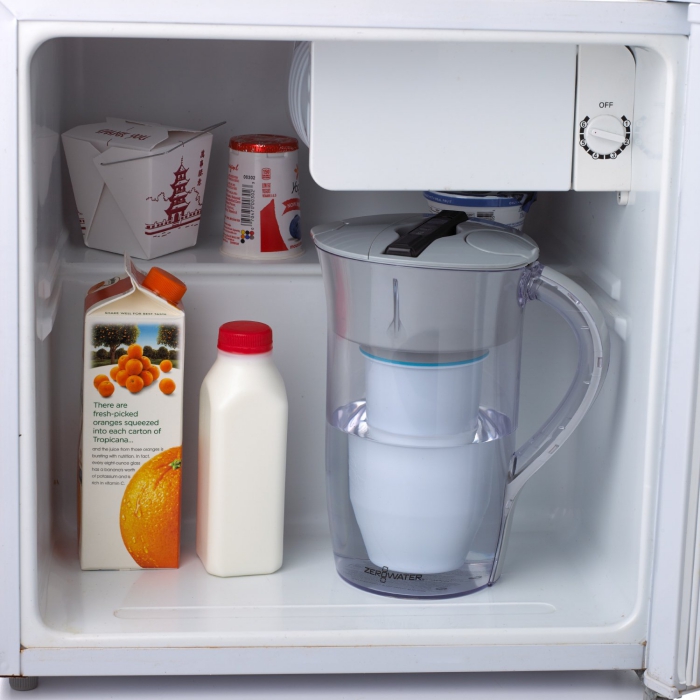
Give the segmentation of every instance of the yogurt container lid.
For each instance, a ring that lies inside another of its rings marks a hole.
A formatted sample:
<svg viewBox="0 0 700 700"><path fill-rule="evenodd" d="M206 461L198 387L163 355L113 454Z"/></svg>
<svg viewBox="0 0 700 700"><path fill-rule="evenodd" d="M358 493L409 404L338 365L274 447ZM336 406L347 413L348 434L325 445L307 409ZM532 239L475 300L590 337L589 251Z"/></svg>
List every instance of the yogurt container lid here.
<svg viewBox="0 0 700 700"><path fill-rule="evenodd" d="M527 210L536 197L535 193L486 192L426 191L422 194L428 200L439 204L468 207L482 207L495 208L520 206Z"/></svg>
<svg viewBox="0 0 700 700"><path fill-rule="evenodd" d="M279 153L290 152L298 150L298 140L295 138L281 135L263 134L248 134L231 137L229 147L233 150L255 153Z"/></svg>

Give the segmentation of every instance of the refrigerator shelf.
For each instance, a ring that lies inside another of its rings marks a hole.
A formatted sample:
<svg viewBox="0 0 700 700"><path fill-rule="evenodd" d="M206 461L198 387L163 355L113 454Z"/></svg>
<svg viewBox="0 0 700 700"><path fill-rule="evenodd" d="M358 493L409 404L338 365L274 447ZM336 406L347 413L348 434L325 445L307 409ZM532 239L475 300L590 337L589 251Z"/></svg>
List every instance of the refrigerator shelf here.
<svg viewBox="0 0 700 700"><path fill-rule="evenodd" d="M76 648L239 647L393 647L480 646L531 644L604 644L609 651L609 669L629 660L630 644L637 646L641 666L643 651L643 632L636 623L632 604L612 579L598 580L606 575L595 563L594 555L583 559L553 533L516 533L500 585L471 596L439 601L400 600L372 595L352 587L336 575L329 535L320 529L287 527L284 566L276 575L224 578L208 576L194 550L194 523L187 522L184 529L181 568L177 570L141 571L81 571L78 564L75 532L66 532L55 544L47 574L47 592L36 619L23 629L23 645L29 649L40 647Z"/></svg>
<svg viewBox="0 0 700 700"><path fill-rule="evenodd" d="M136 266L144 270L154 266L162 267L175 275L223 275L278 276L321 275L320 267L316 250L308 235L304 236L304 252L297 257L284 260L268 261L240 260L220 253L222 233L210 227L204 227L200 232L200 238L196 246L149 260L134 259ZM63 248L61 272L64 276L97 276L123 273L123 257L117 254L89 248L74 236Z"/></svg>

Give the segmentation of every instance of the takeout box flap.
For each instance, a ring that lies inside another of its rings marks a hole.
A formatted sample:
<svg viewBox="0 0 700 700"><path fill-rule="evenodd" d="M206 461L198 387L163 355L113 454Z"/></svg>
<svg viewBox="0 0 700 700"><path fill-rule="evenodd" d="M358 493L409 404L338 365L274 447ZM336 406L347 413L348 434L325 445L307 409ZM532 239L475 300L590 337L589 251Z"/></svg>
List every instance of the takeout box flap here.
<svg viewBox="0 0 700 700"><path fill-rule="evenodd" d="M172 127L164 125L145 122L140 122L110 117L104 122L93 124L78 126L64 133L64 143L66 138L85 141L89 141L102 150L109 148L117 148L145 152L150 152L159 147L165 145L173 134L186 134L199 133L199 130L192 130L180 127Z"/></svg>
<svg viewBox="0 0 700 700"><path fill-rule="evenodd" d="M112 148L94 157L93 162L100 178L107 186L133 233L146 255L150 254L149 246L143 234L144 226L147 220L148 204L147 198L152 186L153 169L158 167L157 159L138 160L123 162L117 162L112 165L106 165L114 161L120 161L123 157L123 151L118 148Z"/></svg>
<svg viewBox="0 0 700 700"><path fill-rule="evenodd" d="M109 187L105 186L102 191L96 212L90 229L85 237L85 243L89 247L121 254L128 253L137 258L150 258L150 252L145 249L129 222L126 218Z"/></svg>
<svg viewBox="0 0 700 700"><path fill-rule="evenodd" d="M87 164L102 155L98 149L88 141L68 139L64 133L63 140L64 150L70 174L73 190L80 219L80 223L83 236L87 237L91 227L104 185L104 182L96 166Z"/></svg>
<svg viewBox="0 0 700 700"><path fill-rule="evenodd" d="M105 121L109 124L118 125L141 125L149 127L156 127L164 129L168 132L183 132L189 134L198 133L202 130L171 126L145 121L139 121L129 120L121 118L107 117Z"/></svg>

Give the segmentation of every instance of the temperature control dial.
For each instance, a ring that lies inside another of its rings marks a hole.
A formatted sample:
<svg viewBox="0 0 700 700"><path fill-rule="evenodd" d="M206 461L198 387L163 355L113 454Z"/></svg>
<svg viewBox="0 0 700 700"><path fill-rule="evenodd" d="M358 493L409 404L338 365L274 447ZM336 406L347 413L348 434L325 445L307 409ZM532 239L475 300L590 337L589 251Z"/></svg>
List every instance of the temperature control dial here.
<svg viewBox="0 0 700 700"><path fill-rule="evenodd" d="M579 145L595 160L616 159L625 148L630 145L631 123L624 114L621 118L605 114L590 119L587 115L579 124Z"/></svg>

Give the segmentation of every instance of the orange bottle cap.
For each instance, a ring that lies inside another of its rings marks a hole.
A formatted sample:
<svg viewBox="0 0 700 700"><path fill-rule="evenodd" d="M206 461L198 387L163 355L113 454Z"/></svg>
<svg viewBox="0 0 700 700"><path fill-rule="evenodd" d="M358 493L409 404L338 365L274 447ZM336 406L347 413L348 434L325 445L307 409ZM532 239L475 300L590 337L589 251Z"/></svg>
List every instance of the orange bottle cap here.
<svg viewBox="0 0 700 700"><path fill-rule="evenodd" d="M143 280L143 286L154 292L166 300L174 305L178 303L187 291L186 285L180 280L166 271L158 267L152 267Z"/></svg>

